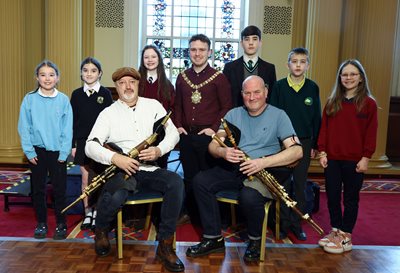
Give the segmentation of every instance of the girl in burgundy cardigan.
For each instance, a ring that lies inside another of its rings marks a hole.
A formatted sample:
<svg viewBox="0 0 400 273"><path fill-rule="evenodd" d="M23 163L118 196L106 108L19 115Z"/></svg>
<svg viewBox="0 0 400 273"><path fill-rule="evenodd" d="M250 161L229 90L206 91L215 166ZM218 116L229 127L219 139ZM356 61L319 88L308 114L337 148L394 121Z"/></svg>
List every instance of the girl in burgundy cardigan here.
<svg viewBox="0 0 400 273"><path fill-rule="evenodd" d="M377 135L377 104L371 94L365 70L358 60L347 60L339 66L336 83L323 111L322 122L318 140L319 158L320 164L324 169L329 212L332 231L318 242L327 253L343 253L352 249L351 235L357 219L359 199L359 193L363 184L364 174L367 170L369 161L375 151ZM342 188L343 186L343 213L341 206Z"/></svg>
<svg viewBox="0 0 400 273"><path fill-rule="evenodd" d="M175 110L173 108L175 96L175 91L173 86L167 78L163 61L160 51L155 45L147 45L142 49L141 60L139 70L141 77L139 84L139 96L158 100L163 105L167 112ZM167 164L169 152L157 160L158 165L162 168L167 168Z"/></svg>

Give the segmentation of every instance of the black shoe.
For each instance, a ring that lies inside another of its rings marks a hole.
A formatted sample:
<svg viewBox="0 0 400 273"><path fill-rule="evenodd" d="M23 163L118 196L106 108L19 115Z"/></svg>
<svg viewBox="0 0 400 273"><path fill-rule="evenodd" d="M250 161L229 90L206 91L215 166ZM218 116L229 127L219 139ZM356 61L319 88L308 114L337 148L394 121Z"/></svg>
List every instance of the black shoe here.
<svg viewBox="0 0 400 273"><path fill-rule="evenodd" d="M42 239L46 238L47 234L48 228L46 223L38 223L35 229L34 234L34 238L38 239Z"/></svg>
<svg viewBox="0 0 400 273"><path fill-rule="evenodd" d="M56 240L62 240L66 239L67 235L67 228L66 224L62 223L58 224L57 224L54 235L53 234L53 239Z"/></svg>
<svg viewBox="0 0 400 273"><path fill-rule="evenodd" d="M280 231L279 234L279 239L282 240L286 238L287 238L288 235L286 231Z"/></svg>
<svg viewBox="0 0 400 273"><path fill-rule="evenodd" d="M307 236L305 232L300 228L291 228L292 231L296 238L301 241L305 241L307 240Z"/></svg>
<svg viewBox="0 0 400 273"><path fill-rule="evenodd" d="M95 233L95 251L97 255L103 257L109 255L110 251L111 253L111 248L110 243L108 237L108 228L102 228L104 229L98 228L96 228Z"/></svg>
<svg viewBox="0 0 400 273"><path fill-rule="evenodd" d="M259 261L260 257L261 239L257 240L250 240L247 248L244 255L244 260L247 262Z"/></svg>
<svg viewBox="0 0 400 273"><path fill-rule="evenodd" d="M192 246L187 249L186 254L189 257L197 257L206 255L211 253L224 252L225 250L224 240L223 236L218 238L212 239L206 238L202 238L202 240L199 244Z"/></svg>

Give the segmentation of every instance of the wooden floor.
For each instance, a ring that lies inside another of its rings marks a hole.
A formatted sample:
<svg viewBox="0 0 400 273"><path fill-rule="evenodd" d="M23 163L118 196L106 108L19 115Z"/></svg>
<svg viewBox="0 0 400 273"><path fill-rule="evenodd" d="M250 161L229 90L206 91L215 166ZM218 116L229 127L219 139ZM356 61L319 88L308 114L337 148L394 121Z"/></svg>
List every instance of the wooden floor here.
<svg viewBox="0 0 400 273"><path fill-rule="evenodd" d="M357 246L350 252L338 255L328 254L316 245L287 245L281 244L267 245L267 255L265 263L256 263L246 264L242 258L245 248L244 244L227 243L226 254L212 254L205 258L186 258L185 252L190 243L179 243L177 245L177 253L185 265L185 272L225 273L254 272L277 273L400 273L400 247L383 247ZM124 242L124 257L121 261L117 259L114 244L112 254L104 258L98 258L94 253L92 241L73 239L57 242L50 239L41 241L33 239L21 238L0 237L0 273L76 273L121 272L167 272L155 258L156 246L154 242Z"/></svg>

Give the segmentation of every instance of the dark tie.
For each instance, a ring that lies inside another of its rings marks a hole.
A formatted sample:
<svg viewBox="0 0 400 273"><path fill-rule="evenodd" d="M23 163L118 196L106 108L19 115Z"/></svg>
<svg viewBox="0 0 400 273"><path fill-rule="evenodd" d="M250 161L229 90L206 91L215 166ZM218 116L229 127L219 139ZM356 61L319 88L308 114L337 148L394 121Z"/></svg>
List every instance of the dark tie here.
<svg viewBox="0 0 400 273"><path fill-rule="evenodd" d="M251 60L248 61L248 66L249 70L252 70L253 68L253 61Z"/></svg>
<svg viewBox="0 0 400 273"><path fill-rule="evenodd" d="M151 85L153 81L153 80L154 79L150 76L148 79L148 81Z"/></svg>

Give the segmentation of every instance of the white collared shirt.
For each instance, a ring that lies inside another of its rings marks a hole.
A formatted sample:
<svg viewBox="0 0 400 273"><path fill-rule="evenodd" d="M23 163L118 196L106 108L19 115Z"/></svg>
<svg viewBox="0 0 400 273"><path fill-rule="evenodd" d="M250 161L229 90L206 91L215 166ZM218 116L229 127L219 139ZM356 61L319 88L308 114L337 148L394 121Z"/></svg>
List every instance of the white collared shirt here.
<svg viewBox="0 0 400 273"><path fill-rule="evenodd" d="M157 71L156 70L152 71L147 71L147 80L148 82L150 77L152 78L151 82L153 83L157 80L158 76L157 75Z"/></svg>
<svg viewBox="0 0 400 273"><path fill-rule="evenodd" d="M96 121L88 138L85 148L86 155L94 160L103 164L110 165L114 152L100 145L106 142L112 142L121 148L125 154L152 135L153 133L153 126L155 122L166 115L166 111L162 105L156 100L147 98L139 97L134 110L121 100L118 100L101 112ZM164 138L157 146L160 150L162 155L172 150L179 141L179 134L177 129L170 119L165 126L166 134ZM159 167L140 164L140 170L145 170L152 171ZM99 140L101 144L92 140L96 138Z"/></svg>
<svg viewBox="0 0 400 273"><path fill-rule="evenodd" d="M100 91L99 90L101 86L99 81L97 81L93 87L89 87L85 82L84 85L83 89L84 91L87 95L88 97L92 94L88 91L90 90L94 90L96 93Z"/></svg>
<svg viewBox="0 0 400 273"><path fill-rule="evenodd" d="M244 63L245 62L247 65L248 63L248 61L251 60L253 61L253 67L258 61L258 56L252 57L254 58L249 58L249 55L248 57L245 53L243 56Z"/></svg>
<svg viewBox="0 0 400 273"><path fill-rule="evenodd" d="M52 94L48 95L44 94L42 90L41 89L40 87L38 90L38 94L42 96L43 97L56 97L59 91L55 88L53 89L54 91Z"/></svg>

